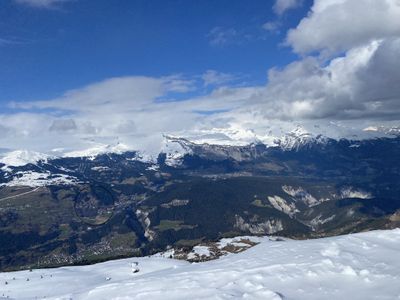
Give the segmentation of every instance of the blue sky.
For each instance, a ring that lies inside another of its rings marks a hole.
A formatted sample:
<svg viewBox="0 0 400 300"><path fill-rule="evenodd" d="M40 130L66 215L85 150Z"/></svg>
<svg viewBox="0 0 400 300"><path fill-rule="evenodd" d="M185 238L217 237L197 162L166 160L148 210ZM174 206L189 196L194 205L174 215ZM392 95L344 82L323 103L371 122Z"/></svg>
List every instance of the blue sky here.
<svg viewBox="0 0 400 300"><path fill-rule="evenodd" d="M107 145L124 145L124 149L160 151L165 134L185 137L196 142L232 144L246 144L258 141L271 145L280 137L293 130L337 138L347 137L352 139L370 137L400 126L400 4L398 0L215 0L211 1L173 0L2 0L0 6L0 148L33 150L66 155L90 148L103 148Z"/></svg>
<svg viewBox="0 0 400 300"><path fill-rule="evenodd" d="M240 0L196 1L170 1L90 0L70 1L50 7L37 7L9 0L3 0L0 6L0 37L8 41L0 46L0 99L3 103L13 100L21 101L52 98L67 90L80 87L106 78L131 75L162 76L174 74L197 75L210 69L228 73L237 73L245 76L244 81L251 83L264 83L266 79L266 71L272 67L285 65L296 58L290 48L281 45L287 28L294 27L309 9L309 3L289 12L282 17L277 16L272 9L273 2L264 0L251 2ZM279 32L271 33L261 27L265 22L278 20L282 23ZM215 39L217 34L226 35L221 41Z"/></svg>

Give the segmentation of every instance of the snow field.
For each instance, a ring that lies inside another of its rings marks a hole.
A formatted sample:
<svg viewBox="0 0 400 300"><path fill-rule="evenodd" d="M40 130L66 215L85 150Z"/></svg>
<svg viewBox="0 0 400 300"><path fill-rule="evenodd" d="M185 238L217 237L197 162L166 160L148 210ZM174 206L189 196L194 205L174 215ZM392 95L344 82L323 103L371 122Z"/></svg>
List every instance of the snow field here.
<svg viewBox="0 0 400 300"><path fill-rule="evenodd" d="M213 261L191 264L187 262L162 257L134 258L112 261L89 266L83 266L5 273L0 273L1 287L0 293L15 299L74 299L204 299L329 299L400 299L400 229L377 231L313 240L301 240L258 238L259 244L239 254L230 254ZM140 272L133 274L131 263L137 261Z"/></svg>

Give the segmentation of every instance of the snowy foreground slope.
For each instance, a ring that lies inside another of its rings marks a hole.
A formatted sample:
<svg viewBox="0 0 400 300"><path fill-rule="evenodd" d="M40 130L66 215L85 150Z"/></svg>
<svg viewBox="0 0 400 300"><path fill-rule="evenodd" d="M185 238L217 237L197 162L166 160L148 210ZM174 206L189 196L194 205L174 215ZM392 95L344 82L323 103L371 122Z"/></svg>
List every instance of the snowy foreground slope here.
<svg viewBox="0 0 400 300"><path fill-rule="evenodd" d="M395 229L313 240L296 241L286 239L282 241L271 240L267 237L259 239L260 244L240 254L230 254L217 260L194 264L162 257L134 258L112 261L95 265L5 273L0 274L1 285L0 294L13 299L186 299L357 299L400 299L400 229ZM133 273L131 263L138 262L139 273Z"/></svg>

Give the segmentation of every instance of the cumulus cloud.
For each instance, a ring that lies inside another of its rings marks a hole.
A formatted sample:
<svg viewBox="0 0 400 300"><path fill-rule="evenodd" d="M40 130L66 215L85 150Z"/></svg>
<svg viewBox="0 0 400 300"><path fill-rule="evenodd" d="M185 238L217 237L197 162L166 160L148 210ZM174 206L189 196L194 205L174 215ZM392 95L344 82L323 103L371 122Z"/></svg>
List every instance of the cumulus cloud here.
<svg viewBox="0 0 400 300"><path fill-rule="evenodd" d="M363 93L366 84L361 79L375 54L380 48L380 44L376 44L351 50L345 56L333 59L327 66L321 66L320 61L313 57L308 57L300 61L295 62L280 70L272 69L269 73L269 84L267 88L267 94L281 101L277 111L282 117L295 118L311 118L315 119L324 118L332 118L336 119L345 118L362 118L367 109L366 105L371 101L375 99L366 99ZM376 117L384 117L383 112L375 111Z"/></svg>
<svg viewBox="0 0 400 300"><path fill-rule="evenodd" d="M362 98L373 103L373 107L376 109L386 109L390 112L394 113L398 117L400 116L399 112L400 100L400 60L398 59L400 54L400 38L395 38L382 41L367 65L361 70L357 74L360 83L357 88L358 93L360 93Z"/></svg>
<svg viewBox="0 0 400 300"><path fill-rule="evenodd" d="M304 54L323 51L330 55L342 52L363 45L372 41L381 39L392 38L400 35L400 2L397 0L315 0L312 8L310 14L301 21L296 28L290 30L287 36L286 43L292 47L295 52Z"/></svg>
<svg viewBox="0 0 400 300"><path fill-rule="evenodd" d="M298 26L288 32L286 40L295 52L305 55L311 53L317 56L305 56L300 60L289 65L281 70L273 70L269 72L270 83L268 88L269 92L286 103L281 108L284 115L313 118L398 120L400 115L400 89L397 84L400 80L400 63L397 58L400 54L400 2L396 0L316 0L311 9L311 13L300 22Z"/></svg>

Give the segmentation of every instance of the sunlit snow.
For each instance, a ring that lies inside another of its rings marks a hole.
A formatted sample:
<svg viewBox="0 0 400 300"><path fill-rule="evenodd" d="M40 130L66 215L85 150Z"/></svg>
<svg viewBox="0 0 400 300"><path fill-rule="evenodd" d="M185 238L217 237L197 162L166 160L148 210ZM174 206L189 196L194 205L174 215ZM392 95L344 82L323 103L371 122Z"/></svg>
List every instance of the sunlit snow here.
<svg viewBox="0 0 400 300"><path fill-rule="evenodd" d="M400 299L400 229L395 229L313 240L298 241L286 239L278 239L260 238L261 243L246 251L239 254L230 254L214 261L193 264L163 257L132 258L107 262L94 265L4 273L0 274L2 288L0 296L21 299L110 299L289 299ZM134 273L132 266L136 261L139 272Z"/></svg>

